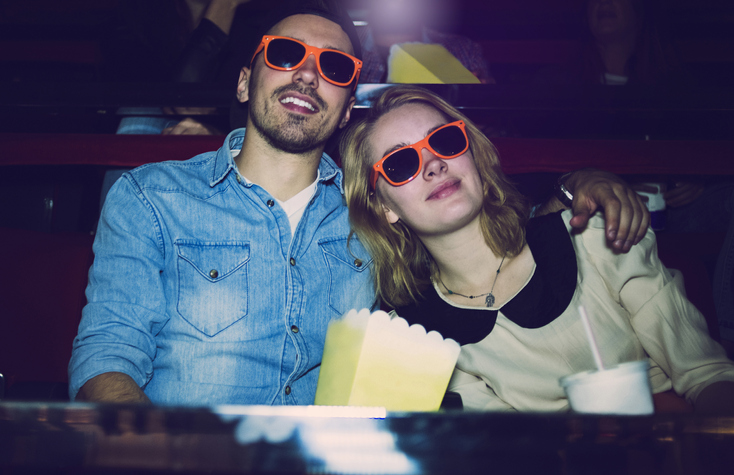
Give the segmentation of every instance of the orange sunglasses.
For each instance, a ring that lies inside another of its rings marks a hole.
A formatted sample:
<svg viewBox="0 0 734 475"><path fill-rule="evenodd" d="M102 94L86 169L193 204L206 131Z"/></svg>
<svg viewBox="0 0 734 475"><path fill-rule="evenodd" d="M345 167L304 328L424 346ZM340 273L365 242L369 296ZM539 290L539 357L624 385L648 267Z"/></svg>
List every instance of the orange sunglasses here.
<svg viewBox="0 0 734 475"><path fill-rule="evenodd" d="M300 68L312 53L315 57L319 73L327 82L339 86L348 86L353 80L356 86L363 62L353 56L338 50L314 47L295 39L281 36L264 36L251 61L251 67L257 54L264 50L264 59L267 66L273 69L283 71L290 71Z"/></svg>
<svg viewBox="0 0 734 475"><path fill-rule="evenodd" d="M393 186L401 186L411 181L419 174L423 167L422 150L427 149L436 156L443 159L450 159L455 158L465 153L469 146L464 121L456 121L440 127L429 134L421 141L398 149L389 153L373 165L370 183L373 191L380 174Z"/></svg>

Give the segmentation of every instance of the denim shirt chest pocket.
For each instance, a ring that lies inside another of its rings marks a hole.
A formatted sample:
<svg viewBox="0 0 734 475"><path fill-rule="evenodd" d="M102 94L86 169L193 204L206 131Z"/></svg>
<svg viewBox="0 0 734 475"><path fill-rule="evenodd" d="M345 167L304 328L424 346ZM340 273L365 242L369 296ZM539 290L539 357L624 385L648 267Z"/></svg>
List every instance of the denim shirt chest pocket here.
<svg viewBox="0 0 734 475"><path fill-rule="evenodd" d="M183 240L176 241L179 288L177 308L178 312L186 321L205 335L212 337L246 316L248 311L248 279L247 264L250 258L250 245L246 242L206 242Z"/></svg>
<svg viewBox="0 0 734 475"><path fill-rule="evenodd" d="M348 238L325 239L318 242L319 246L323 253L329 274L329 288L328 295L330 307L340 316L353 308L369 307L374 296L370 282L371 277L368 270L372 261L371 257L363 246L356 239L352 239L347 247ZM353 292L354 288L363 289L362 295L351 293L346 290L350 288ZM364 285L355 285L355 279Z"/></svg>

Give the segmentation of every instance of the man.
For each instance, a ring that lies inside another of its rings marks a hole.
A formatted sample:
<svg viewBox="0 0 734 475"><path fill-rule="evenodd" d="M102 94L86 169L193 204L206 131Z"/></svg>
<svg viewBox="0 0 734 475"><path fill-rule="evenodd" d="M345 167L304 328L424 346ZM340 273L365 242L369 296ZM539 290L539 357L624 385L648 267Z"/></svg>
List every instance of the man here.
<svg viewBox="0 0 734 475"><path fill-rule="evenodd" d="M69 367L71 399L113 402L152 402L168 404L309 404L313 402L327 323L350 309L374 306L374 296L369 270L370 258L358 240L346 245L350 227L342 195L342 173L323 151L329 137L349 121L358 69L340 83L316 57L326 48L359 57L361 48L348 18L309 8L296 1L297 7L270 28L250 66L242 69L237 89L238 101L250 101L247 128L230 132L221 150L200 155L188 161L146 165L124 175L111 190L102 213L94 247L95 255L83 315ZM598 204L603 204L618 248L633 244L647 218L638 201L629 202L626 187L589 172L576 190L582 203L577 206L581 226ZM286 70L271 42L275 36L287 38L279 47L291 52L300 50L287 37L302 41L304 62ZM580 180L578 175L567 182L570 188Z"/></svg>

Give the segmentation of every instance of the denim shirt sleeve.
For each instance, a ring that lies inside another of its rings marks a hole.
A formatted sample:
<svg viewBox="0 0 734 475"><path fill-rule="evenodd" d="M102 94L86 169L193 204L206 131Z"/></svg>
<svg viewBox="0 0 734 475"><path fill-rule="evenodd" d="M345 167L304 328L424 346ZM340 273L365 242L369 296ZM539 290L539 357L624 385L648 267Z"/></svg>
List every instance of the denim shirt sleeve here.
<svg viewBox="0 0 734 475"><path fill-rule="evenodd" d="M69 393L72 401L84 382L100 374L108 372L121 372L130 376L142 388L148 383L153 373L153 360L156 354L156 344L154 336L166 323L165 298L160 275L163 269L165 253L160 226L152 207L145 199L129 174L125 174L111 189L102 212L94 244L95 259L89 275L89 282L86 292L88 303L84 308L78 334L73 343L73 352L69 367Z"/></svg>

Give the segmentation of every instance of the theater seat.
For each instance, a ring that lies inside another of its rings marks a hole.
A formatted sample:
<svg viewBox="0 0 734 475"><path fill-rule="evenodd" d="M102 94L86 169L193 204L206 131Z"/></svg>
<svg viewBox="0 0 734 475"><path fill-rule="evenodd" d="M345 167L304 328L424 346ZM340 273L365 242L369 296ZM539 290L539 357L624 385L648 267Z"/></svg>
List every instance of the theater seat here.
<svg viewBox="0 0 734 475"><path fill-rule="evenodd" d="M16 229L0 228L0 260L3 270L0 277L0 307L3 317L0 324L0 371L5 377L7 398L52 400L66 398L67 368L71 353L71 348L85 302L84 290L86 286L88 270L93 259L92 248L93 236L85 233L47 233Z"/></svg>

